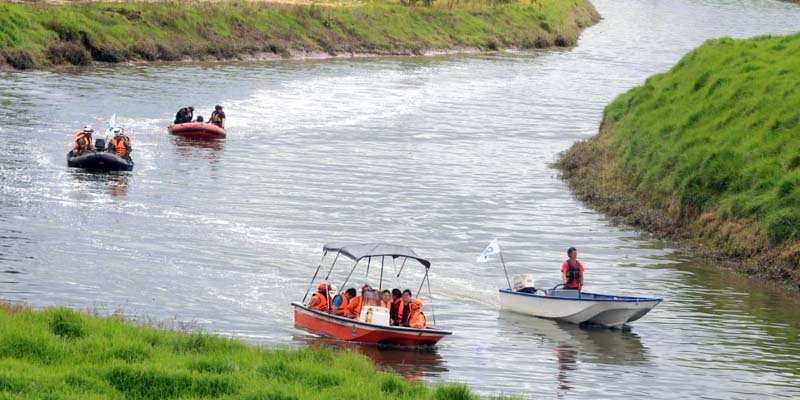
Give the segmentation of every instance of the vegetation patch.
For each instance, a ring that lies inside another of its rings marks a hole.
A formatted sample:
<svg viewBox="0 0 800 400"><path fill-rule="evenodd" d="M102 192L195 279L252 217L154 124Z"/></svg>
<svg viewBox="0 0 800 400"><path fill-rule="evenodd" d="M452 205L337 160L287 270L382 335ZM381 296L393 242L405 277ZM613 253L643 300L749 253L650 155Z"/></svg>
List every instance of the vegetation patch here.
<svg viewBox="0 0 800 400"><path fill-rule="evenodd" d="M318 4L287 4L241 1L181 2L166 1L125 3L83 2L0 3L0 54L7 64L19 70L51 65L86 65L93 61L109 62L196 59L232 59L270 53L284 57L312 52L323 52L331 55L361 53L395 55L423 54L427 50L475 48L497 50L508 47L521 48L537 48L574 45L582 29L600 18L588 0L489 0L439 1L358 0Z"/></svg>
<svg viewBox="0 0 800 400"><path fill-rule="evenodd" d="M463 386L432 387L403 380L392 374L377 370L371 361L351 351L334 351L323 349L270 349L245 345L239 342L198 332L189 334L132 325L113 318L95 318L62 308L36 311L17 305L0 303L0 399L209 399L213 398L259 400L352 399L469 399L476 398Z"/></svg>
<svg viewBox="0 0 800 400"><path fill-rule="evenodd" d="M599 135L588 141L577 143L561 156L557 164L579 198L628 223L645 227L656 233L694 240L709 254L735 260L742 270L779 282L791 282L800 287L800 150L800 75L800 33L789 36L764 36L745 40L719 39L710 41L688 54L668 72L651 77L644 84L620 96L607 107Z"/></svg>

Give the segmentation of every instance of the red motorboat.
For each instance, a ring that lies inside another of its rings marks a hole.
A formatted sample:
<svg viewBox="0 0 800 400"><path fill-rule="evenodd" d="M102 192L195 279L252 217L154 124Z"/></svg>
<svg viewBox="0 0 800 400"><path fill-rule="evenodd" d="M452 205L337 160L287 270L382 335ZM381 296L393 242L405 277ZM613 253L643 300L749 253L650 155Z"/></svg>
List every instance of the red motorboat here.
<svg viewBox="0 0 800 400"><path fill-rule="evenodd" d="M226 131L222 128L211 123L197 122L190 122L181 124L169 125L168 130L169 134L181 137L194 139L217 140L226 139Z"/></svg>
<svg viewBox="0 0 800 400"><path fill-rule="evenodd" d="M320 335L346 341L353 341L385 345L408 346L428 346L433 345L446 336L452 335L452 332L429 326L423 329L389 325L388 309L366 303L362 307L361 316L357 319L351 319L310 308L305 302L311 287L310 286L302 302L293 302L295 327ZM373 258L381 260L379 292L383 283L385 259L389 258L394 265L395 259L402 258L401 264L398 279L408 259L414 260L426 268L422 284L427 280L430 262L417 256L413 250L407 247L383 243L342 244L328 244L323 247L323 259L317 269L311 282L312 286L328 254L336 254L324 280L328 281L338 259L343 256L356 262L342 285L343 290L361 260L366 259L367 275L369 277L369 267Z"/></svg>

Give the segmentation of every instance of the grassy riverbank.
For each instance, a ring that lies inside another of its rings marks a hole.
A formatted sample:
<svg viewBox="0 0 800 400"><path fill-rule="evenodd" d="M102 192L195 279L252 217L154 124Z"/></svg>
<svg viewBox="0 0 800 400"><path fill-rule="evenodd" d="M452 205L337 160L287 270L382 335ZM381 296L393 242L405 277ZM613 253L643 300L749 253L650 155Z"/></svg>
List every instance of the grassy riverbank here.
<svg viewBox="0 0 800 400"><path fill-rule="evenodd" d="M657 233L691 239L711 254L734 260L744 271L780 282L791 282L800 288L800 134L800 34L783 37L761 37L745 40L720 39L710 41L688 54L667 73L653 76L643 85L623 94L607 107L599 135L588 141L578 143L561 156L558 166L578 197L605 212Z"/></svg>
<svg viewBox="0 0 800 400"><path fill-rule="evenodd" d="M422 54L430 50L455 50L469 48L492 50L509 47L526 49L573 45L582 29L600 18L588 0L434 1L431 7L404 5L394 0L327 2L318 5L239 1L202 2L85 2L0 4L0 60L15 68L24 69L63 64L86 65L93 61L116 62L141 60L224 59L270 54L281 57L308 54Z"/></svg>
<svg viewBox="0 0 800 400"><path fill-rule="evenodd" d="M369 360L350 351L265 349L245 345L236 341L198 333L188 334L131 325L115 318L95 318L65 309L35 311L22 307L0 303L0 399L185 399L208 398L262 400L321 399L476 399L465 386L443 385L432 387L408 382L392 374L378 371Z"/></svg>

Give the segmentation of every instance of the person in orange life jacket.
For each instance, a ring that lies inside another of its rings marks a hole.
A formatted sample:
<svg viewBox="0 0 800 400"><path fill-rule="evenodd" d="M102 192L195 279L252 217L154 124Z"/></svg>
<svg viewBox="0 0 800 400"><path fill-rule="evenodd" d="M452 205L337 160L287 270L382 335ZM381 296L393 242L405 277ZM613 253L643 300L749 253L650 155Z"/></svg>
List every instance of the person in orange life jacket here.
<svg viewBox="0 0 800 400"><path fill-rule="evenodd" d="M577 259L577 251L574 247L570 247L567 251L569 258L561 265L562 279L566 289L574 289L581 290L584 282L584 267Z"/></svg>
<svg viewBox="0 0 800 400"><path fill-rule="evenodd" d="M318 291L313 294L310 302L309 307L316 310L325 312L329 312L328 303L329 295L328 291L330 286L324 281L318 285Z"/></svg>
<svg viewBox="0 0 800 400"><path fill-rule="evenodd" d="M224 129L225 120L226 118L225 114L221 105L215 105L215 111L212 112L210 119L210 123L211 123L219 127Z"/></svg>
<svg viewBox="0 0 800 400"><path fill-rule="evenodd" d="M392 302L391 292L388 290L383 290L382 295L379 306L389 309L390 309Z"/></svg>
<svg viewBox="0 0 800 400"><path fill-rule="evenodd" d="M356 290L353 288L348 288L346 291L334 297L333 300L332 313L335 315L341 316L345 315L345 311L350 302L350 300L357 296Z"/></svg>
<svg viewBox="0 0 800 400"><path fill-rule="evenodd" d="M409 288L402 291L402 301L403 303L401 308L400 325L403 326L409 326L409 318L410 314L409 305L412 299L412 294Z"/></svg>
<svg viewBox="0 0 800 400"><path fill-rule="evenodd" d="M124 128L114 128L114 136L107 146L107 151L115 154L121 157L130 158L130 153L132 150L131 141L129 137L124 133Z"/></svg>
<svg viewBox="0 0 800 400"><path fill-rule="evenodd" d="M422 310L423 305L422 301L416 298L412 298L409 304L409 311L408 326L412 328L421 329L425 329L427 325L427 320Z"/></svg>
<svg viewBox="0 0 800 400"><path fill-rule="evenodd" d="M77 132L74 140L73 149L73 155L78 155L88 151L93 151L92 142L92 135L94 131L91 125L86 125L82 130Z"/></svg>
<svg viewBox="0 0 800 400"><path fill-rule="evenodd" d="M362 294L351 299L345 311L345 317L353 319L358 319L360 316L362 306L365 302L364 298L367 293L371 291L371 287L365 284L362 288Z"/></svg>
<svg viewBox="0 0 800 400"><path fill-rule="evenodd" d="M395 326L400 325L403 313L403 307L402 292L396 288L391 291L392 295L392 301L390 309L390 319L391 325Z"/></svg>

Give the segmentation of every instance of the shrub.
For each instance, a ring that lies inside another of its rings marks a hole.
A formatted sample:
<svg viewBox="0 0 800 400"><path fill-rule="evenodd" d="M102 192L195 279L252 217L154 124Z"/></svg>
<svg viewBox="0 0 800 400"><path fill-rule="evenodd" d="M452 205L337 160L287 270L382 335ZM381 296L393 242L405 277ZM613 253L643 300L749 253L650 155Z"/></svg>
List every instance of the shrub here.
<svg viewBox="0 0 800 400"><path fill-rule="evenodd" d="M51 333L58 336L69 339L82 337L86 335L81 317L77 312L64 308L55 308L50 313L50 317L48 322Z"/></svg>
<svg viewBox="0 0 800 400"><path fill-rule="evenodd" d="M20 70L25 70L30 69L34 67L34 61L32 55L28 51L20 49L6 49L2 51L2 55L5 59L8 64L14 68Z"/></svg>
<svg viewBox="0 0 800 400"><path fill-rule="evenodd" d="M464 385L444 385L436 388L434 395L435 400L472 400L477 399L470 392L468 388Z"/></svg>
<svg viewBox="0 0 800 400"><path fill-rule="evenodd" d="M768 217L767 222L767 235L769 240L772 245L776 245L789 240L795 240L800 239L800 211L792 209L784 209Z"/></svg>
<svg viewBox="0 0 800 400"><path fill-rule="evenodd" d="M91 55L81 44L74 42L55 42L48 47L48 59L54 64L69 64L81 66L85 66L90 64L92 59Z"/></svg>

